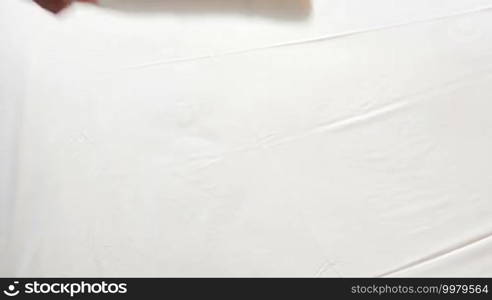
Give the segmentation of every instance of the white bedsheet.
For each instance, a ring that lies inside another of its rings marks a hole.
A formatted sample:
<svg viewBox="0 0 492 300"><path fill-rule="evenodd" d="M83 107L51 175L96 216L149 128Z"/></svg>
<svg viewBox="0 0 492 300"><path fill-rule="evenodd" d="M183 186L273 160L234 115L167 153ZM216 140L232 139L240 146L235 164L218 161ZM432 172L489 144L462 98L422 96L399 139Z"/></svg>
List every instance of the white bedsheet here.
<svg viewBox="0 0 492 300"><path fill-rule="evenodd" d="M27 1L1 0L0 9L0 276L451 276L492 276L492 2L488 0L311 0L159 0L105 0L100 8L78 3L56 18Z"/></svg>

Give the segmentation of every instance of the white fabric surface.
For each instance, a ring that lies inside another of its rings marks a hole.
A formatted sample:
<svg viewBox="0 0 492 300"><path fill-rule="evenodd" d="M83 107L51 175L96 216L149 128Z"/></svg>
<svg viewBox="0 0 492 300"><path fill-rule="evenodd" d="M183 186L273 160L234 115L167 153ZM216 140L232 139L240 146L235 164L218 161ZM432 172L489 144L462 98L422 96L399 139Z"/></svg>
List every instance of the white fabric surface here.
<svg viewBox="0 0 492 300"><path fill-rule="evenodd" d="M78 3L56 18L26 1L1 0L0 13L0 276L492 276L492 1L488 0L329 0L262 0L111 0L103 1L102 8Z"/></svg>

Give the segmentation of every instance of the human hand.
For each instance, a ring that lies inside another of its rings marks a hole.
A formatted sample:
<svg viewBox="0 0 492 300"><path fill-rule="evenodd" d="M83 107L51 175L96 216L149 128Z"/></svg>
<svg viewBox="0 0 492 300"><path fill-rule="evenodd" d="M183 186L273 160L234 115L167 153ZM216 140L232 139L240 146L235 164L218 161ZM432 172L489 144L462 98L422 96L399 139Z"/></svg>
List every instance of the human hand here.
<svg viewBox="0 0 492 300"><path fill-rule="evenodd" d="M93 3L97 3L98 0L32 0L42 7L54 13L58 13L59 12L63 9L69 6L72 2L77 1L82 2Z"/></svg>

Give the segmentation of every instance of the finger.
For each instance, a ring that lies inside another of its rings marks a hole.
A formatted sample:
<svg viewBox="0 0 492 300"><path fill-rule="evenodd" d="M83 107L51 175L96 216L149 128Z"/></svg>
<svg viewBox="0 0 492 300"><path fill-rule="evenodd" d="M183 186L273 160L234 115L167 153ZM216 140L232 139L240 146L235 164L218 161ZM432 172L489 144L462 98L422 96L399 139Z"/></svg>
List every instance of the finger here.
<svg viewBox="0 0 492 300"><path fill-rule="evenodd" d="M94 4L98 3L98 0L34 0L37 4L46 9L54 13L57 13L68 6L74 1L84 2L88 3L92 3Z"/></svg>
<svg viewBox="0 0 492 300"><path fill-rule="evenodd" d="M58 13L59 12L66 7L71 4L72 0L34 0L37 4L46 9L54 13Z"/></svg>

